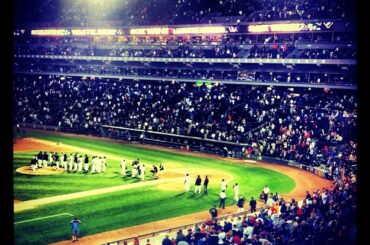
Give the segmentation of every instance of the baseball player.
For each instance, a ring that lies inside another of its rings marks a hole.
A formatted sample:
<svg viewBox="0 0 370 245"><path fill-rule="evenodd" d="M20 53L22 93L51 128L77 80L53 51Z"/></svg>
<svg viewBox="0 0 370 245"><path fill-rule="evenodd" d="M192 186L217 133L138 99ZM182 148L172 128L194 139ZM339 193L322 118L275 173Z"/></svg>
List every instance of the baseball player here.
<svg viewBox="0 0 370 245"><path fill-rule="evenodd" d="M61 162L60 160L61 164L61 167L65 169L66 170L67 155L63 152L62 151L61 158Z"/></svg>
<svg viewBox="0 0 370 245"><path fill-rule="evenodd" d="M71 171L76 172L78 169L78 156L76 152L74 156L74 159L73 163L74 161L73 170Z"/></svg>
<svg viewBox="0 0 370 245"><path fill-rule="evenodd" d="M32 169L32 171L36 171L37 169L37 155L35 155L32 159L30 165Z"/></svg>
<svg viewBox="0 0 370 245"><path fill-rule="evenodd" d="M106 171L107 163L106 157L104 156L101 160L101 166L102 172L105 172Z"/></svg>
<svg viewBox="0 0 370 245"><path fill-rule="evenodd" d="M137 173L138 175L137 165L135 161L134 164L132 166L132 172L131 176L132 178L136 177Z"/></svg>
<svg viewBox="0 0 370 245"><path fill-rule="evenodd" d="M154 180L155 179L159 178L157 176L158 170L156 166L157 165L153 165L153 169L149 171L152 172L153 176Z"/></svg>
<svg viewBox="0 0 370 245"><path fill-rule="evenodd" d="M201 181L202 181L199 175L198 176L195 182L195 188L194 192L197 193L199 193L200 195L201 191Z"/></svg>
<svg viewBox="0 0 370 245"><path fill-rule="evenodd" d="M98 157L94 156L93 155L92 160L91 173L95 173L96 171L96 162L97 158Z"/></svg>
<svg viewBox="0 0 370 245"><path fill-rule="evenodd" d="M184 182L185 186L185 190L187 193L190 189L190 178L189 174L186 174L185 181Z"/></svg>
<svg viewBox="0 0 370 245"><path fill-rule="evenodd" d="M143 181L145 177L145 166L143 163L140 169L140 173L141 179Z"/></svg>
<svg viewBox="0 0 370 245"><path fill-rule="evenodd" d="M224 209L225 208L225 204L226 198L227 197L224 189L222 192L221 190L220 197L220 201L219 208L223 207L222 208Z"/></svg>
<svg viewBox="0 0 370 245"><path fill-rule="evenodd" d="M122 176L125 176L126 174L126 170L127 166L126 165L126 161L123 159L121 162L120 167L121 165L121 172Z"/></svg>
<svg viewBox="0 0 370 245"><path fill-rule="evenodd" d="M54 162L56 166L56 169L59 169L60 162L60 158L59 153L56 152L54 155Z"/></svg>
<svg viewBox="0 0 370 245"><path fill-rule="evenodd" d="M43 153L40 151L37 156L37 158L38 168L42 168L43 158Z"/></svg>
<svg viewBox="0 0 370 245"><path fill-rule="evenodd" d="M48 154L45 152L44 151L43 158L43 167L46 167L48 162Z"/></svg>
<svg viewBox="0 0 370 245"><path fill-rule="evenodd" d="M68 170L70 173L72 171L74 163L74 157L72 153L70 153L69 158L68 168L65 170Z"/></svg>
<svg viewBox="0 0 370 245"><path fill-rule="evenodd" d="M161 175L164 171L164 165L163 167L162 163L160 163L159 168L159 174Z"/></svg>
<svg viewBox="0 0 370 245"><path fill-rule="evenodd" d="M267 203L268 195L270 191L269 187L266 185L265 186L263 189L263 192L264 194L263 198L265 202L266 203Z"/></svg>
<svg viewBox="0 0 370 245"><path fill-rule="evenodd" d="M96 172L100 173L102 168L101 169L102 165L102 159L99 155L99 157L97 157L96 164Z"/></svg>
<svg viewBox="0 0 370 245"><path fill-rule="evenodd" d="M233 185L234 193L234 198L237 202L239 199L239 187L238 183L236 183Z"/></svg>
<svg viewBox="0 0 370 245"><path fill-rule="evenodd" d="M87 155L85 153L84 164L84 168L83 166L84 172L85 173L87 173L89 169L89 159Z"/></svg>
<svg viewBox="0 0 370 245"><path fill-rule="evenodd" d="M53 156L53 152L49 152L48 156L48 160L47 167L48 165L52 166L54 161Z"/></svg>
<svg viewBox="0 0 370 245"><path fill-rule="evenodd" d="M227 185L224 179L222 179L221 186L221 192L224 191L226 191Z"/></svg>
<svg viewBox="0 0 370 245"><path fill-rule="evenodd" d="M83 160L84 160L81 154L78 159L78 172L82 172L83 170Z"/></svg>

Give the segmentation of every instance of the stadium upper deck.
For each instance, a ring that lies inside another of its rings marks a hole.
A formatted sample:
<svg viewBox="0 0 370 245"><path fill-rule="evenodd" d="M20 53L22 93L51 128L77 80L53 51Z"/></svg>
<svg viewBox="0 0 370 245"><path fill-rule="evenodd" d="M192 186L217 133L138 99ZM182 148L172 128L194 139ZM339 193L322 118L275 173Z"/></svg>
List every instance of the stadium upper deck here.
<svg viewBox="0 0 370 245"><path fill-rule="evenodd" d="M86 76L92 75L117 77L122 79L177 80L194 82L200 80L207 80L236 83L247 81L253 84L298 85L306 84L317 86L330 86L355 88L356 50L355 27L353 22L347 20L276 22L236 24L201 25L183 26L185 25L126 27L108 29L104 28L86 29L65 28L61 29L15 30L15 73L32 73Z"/></svg>

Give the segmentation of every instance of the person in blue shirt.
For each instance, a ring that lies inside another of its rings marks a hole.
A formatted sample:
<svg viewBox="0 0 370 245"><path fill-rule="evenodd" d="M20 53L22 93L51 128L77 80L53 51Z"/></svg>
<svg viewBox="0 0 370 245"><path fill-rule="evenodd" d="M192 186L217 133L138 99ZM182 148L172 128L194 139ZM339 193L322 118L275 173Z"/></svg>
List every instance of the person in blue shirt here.
<svg viewBox="0 0 370 245"><path fill-rule="evenodd" d="M72 238L72 242L74 242L78 240L79 230L79 226L81 222L80 221L78 218L74 218L70 223L71 224Z"/></svg>

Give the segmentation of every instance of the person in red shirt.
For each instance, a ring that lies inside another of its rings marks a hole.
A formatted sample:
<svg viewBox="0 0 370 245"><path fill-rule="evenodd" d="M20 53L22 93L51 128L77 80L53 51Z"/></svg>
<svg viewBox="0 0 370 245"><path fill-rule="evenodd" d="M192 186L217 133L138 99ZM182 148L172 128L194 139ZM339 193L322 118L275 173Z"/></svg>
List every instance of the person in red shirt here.
<svg viewBox="0 0 370 245"><path fill-rule="evenodd" d="M271 210L272 214L276 214L278 210L278 208L276 204L274 204L271 208Z"/></svg>
<svg viewBox="0 0 370 245"><path fill-rule="evenodd" d="M135 237L133 243L133 245L140 245L138 238L139 237Z"/></svg>
<svg viewBox="0 0 370 245"><path fill-rule="evenodd" d="M231 244L240 244L241 243L241 239L238 235L234 235L233 238L233 243Z"/></svg>

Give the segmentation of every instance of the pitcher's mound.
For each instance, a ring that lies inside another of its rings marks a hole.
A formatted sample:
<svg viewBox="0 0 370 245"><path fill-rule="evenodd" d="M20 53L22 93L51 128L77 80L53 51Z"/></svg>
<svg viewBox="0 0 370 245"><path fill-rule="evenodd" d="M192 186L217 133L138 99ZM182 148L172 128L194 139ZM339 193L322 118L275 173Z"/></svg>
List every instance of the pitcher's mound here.
<svg viewBox="0 0 370 245"><path fill-rule="evenodd" d="M17 169L16 168L16 172L23 174L34 175L48 175L59 174L64 172L64 169L62 168L57 169L54 167L45 167L37 169L34 172L30 166L24 166Z"/></svg>

